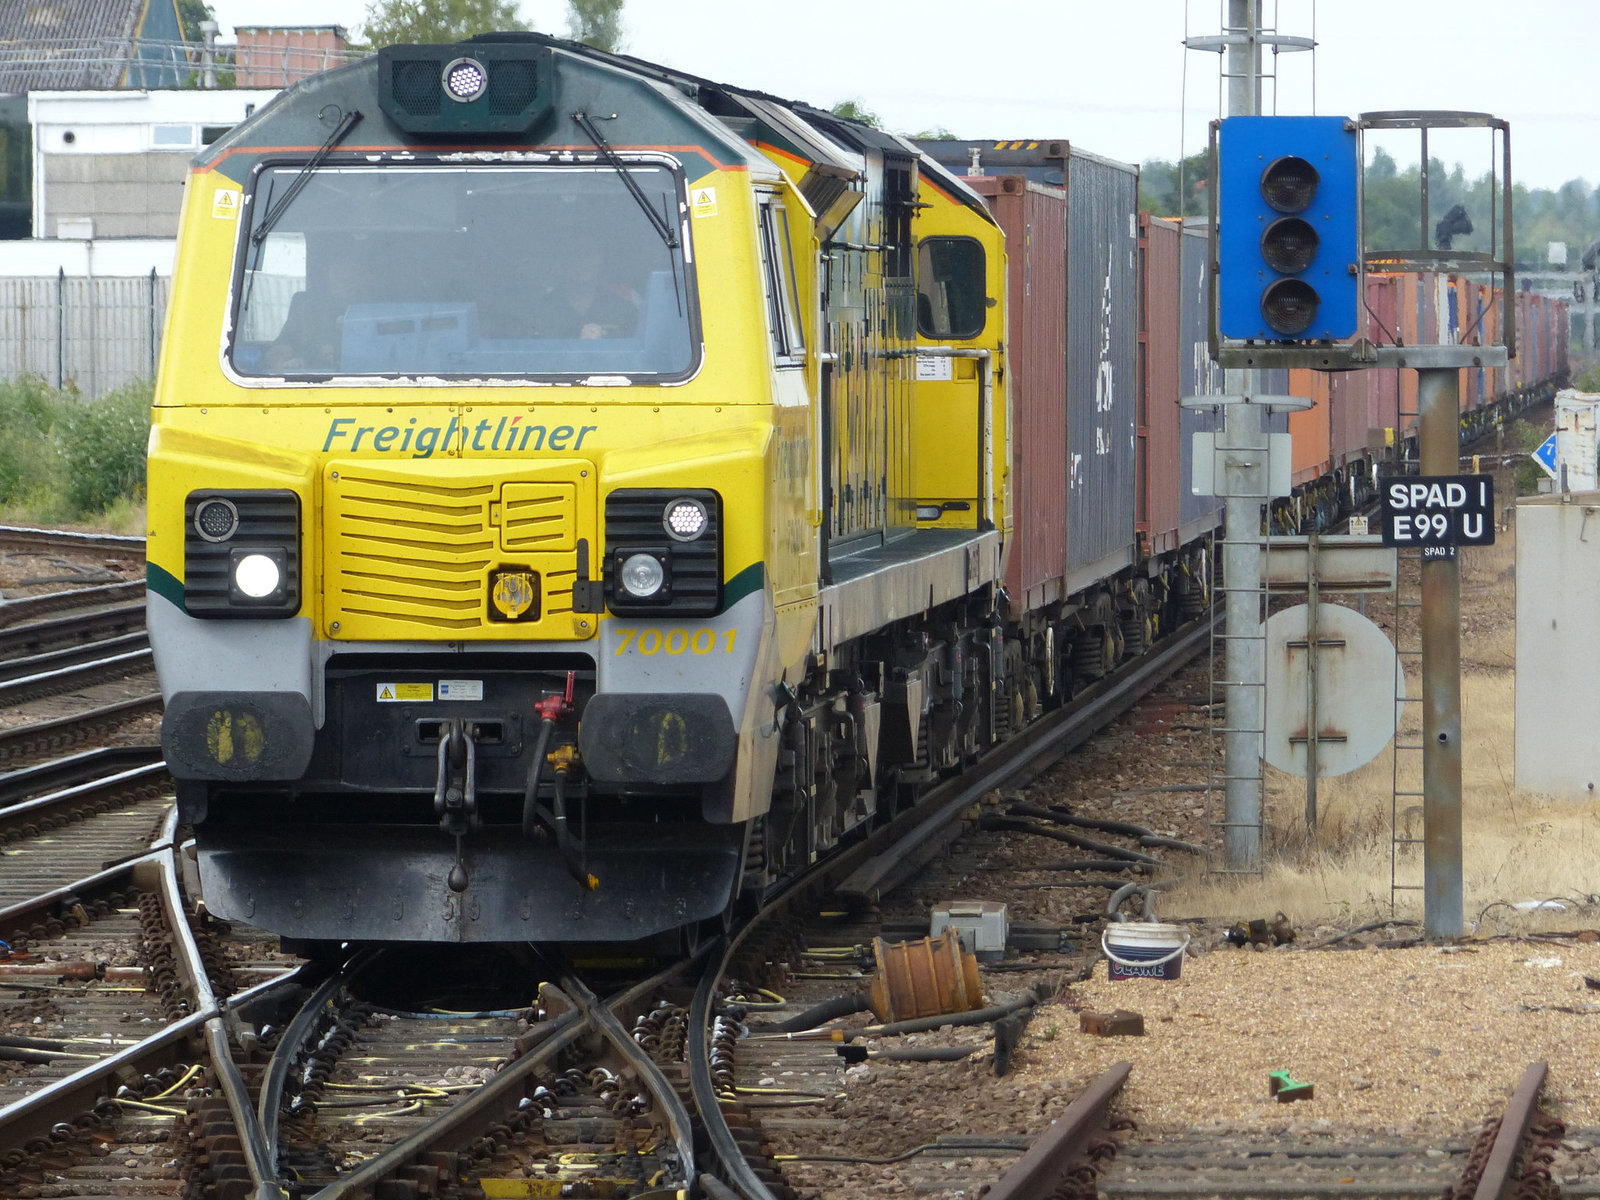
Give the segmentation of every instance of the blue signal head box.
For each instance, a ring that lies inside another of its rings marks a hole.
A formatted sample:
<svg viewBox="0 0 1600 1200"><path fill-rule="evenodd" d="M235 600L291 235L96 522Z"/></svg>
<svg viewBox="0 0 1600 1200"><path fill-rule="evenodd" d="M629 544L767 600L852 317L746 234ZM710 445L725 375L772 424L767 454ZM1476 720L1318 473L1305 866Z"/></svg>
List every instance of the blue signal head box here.
<svg viewBox="0 0 1600 1200"><path fill-rule="evenodd" d="M1359 144L1355 123L1342 117L1232 117L1221 122L1218 137L1218 332L1223 339L1281 343L1336 341L1356 334L1360 312L1362 269Z"/></svg>

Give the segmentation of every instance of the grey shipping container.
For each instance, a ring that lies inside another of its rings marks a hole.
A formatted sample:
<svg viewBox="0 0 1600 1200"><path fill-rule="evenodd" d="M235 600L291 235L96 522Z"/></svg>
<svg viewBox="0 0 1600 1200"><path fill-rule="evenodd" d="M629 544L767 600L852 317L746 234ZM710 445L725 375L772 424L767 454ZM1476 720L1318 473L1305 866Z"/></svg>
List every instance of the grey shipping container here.
<svg viewBox="0 0 1600 1200"><path fill-rule="evenodd" d="M1135 521L1138 315L1139 285L1137 168L1072 150L1067 155L1066 211L1067 231L1067 355L1068 593L1076 592L1133 564L1136 544Z"/></svg>

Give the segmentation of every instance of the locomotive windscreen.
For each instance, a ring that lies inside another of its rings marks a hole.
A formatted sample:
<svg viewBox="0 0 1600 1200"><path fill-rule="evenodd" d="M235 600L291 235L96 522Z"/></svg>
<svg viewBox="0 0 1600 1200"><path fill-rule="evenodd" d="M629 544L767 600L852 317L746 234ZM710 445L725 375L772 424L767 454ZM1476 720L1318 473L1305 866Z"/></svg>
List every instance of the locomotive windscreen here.
<svg viewBox="0 0 1600 1200"><path fill-rule="evenodd" d="M306 175L299 164L265 168L255 179L236 272L230 362L239 376L290 378L310 376L486 377L611 376L678 378L692 371L698 351L693 285L681 242L680 181L665 165L628 165L632 189L615 168L585 164L389 164L323 166Z"/></svg>

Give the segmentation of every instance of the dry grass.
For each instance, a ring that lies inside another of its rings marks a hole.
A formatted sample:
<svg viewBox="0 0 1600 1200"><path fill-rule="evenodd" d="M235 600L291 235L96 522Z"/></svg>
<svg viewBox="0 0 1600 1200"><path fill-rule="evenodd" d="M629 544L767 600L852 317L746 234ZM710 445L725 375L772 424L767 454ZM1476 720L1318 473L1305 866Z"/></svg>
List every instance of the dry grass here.
<svg viewBox="0 0 1600 1200"><path fill-rule="evenodd" d="M1528 912L1512 905L1560 897L1586 906L1600 894L1600 831L1589 806L1514 788L1515 544L1507 531L1494 546L1462 551L1463 909L1469 927L1483 933L1574 926L1574 912ZM1391 835L1397 825L1399 839L1423 836L1419 798L1393 799L1395 768L1392 747L1366 766L1345 776L1319 781L1319 824L1313 834L1305 829L1305 781L1268 769L1264 802L1268 828L1267 868L1261 878L1197 874L1181 882L1163 906L1164 911L1231 921L1283 911L1298 925L1354 925L1391 917L1422 918L1421 892L1397 890L1391 911L1391 884L1420 885L1423 879L1422 846L1395 845ZM1421 752L1401 751L1398 791L1421 792ZM1421 705L1407 704L1401 740L1420 742ZM1402 619L1399 645L1418 645L1415 622ZM1369 604L1369 614L1392 631L1385 606ZM1417 679L1411 679L1411 695L1421 694Z"/></svg>

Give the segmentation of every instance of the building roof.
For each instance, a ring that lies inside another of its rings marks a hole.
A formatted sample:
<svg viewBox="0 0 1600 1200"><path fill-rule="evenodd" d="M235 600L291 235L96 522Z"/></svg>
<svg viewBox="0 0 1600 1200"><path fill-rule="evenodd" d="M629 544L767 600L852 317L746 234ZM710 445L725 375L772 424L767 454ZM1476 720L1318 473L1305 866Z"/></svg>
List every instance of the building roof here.
<svg viewBox="0 0 1600 1200"><path fill-rule="evenodd" d="M188 60L172 0L9 0L0 4L0 93L98 88L175 86L188 74Z"/></svg>

